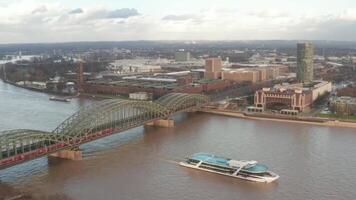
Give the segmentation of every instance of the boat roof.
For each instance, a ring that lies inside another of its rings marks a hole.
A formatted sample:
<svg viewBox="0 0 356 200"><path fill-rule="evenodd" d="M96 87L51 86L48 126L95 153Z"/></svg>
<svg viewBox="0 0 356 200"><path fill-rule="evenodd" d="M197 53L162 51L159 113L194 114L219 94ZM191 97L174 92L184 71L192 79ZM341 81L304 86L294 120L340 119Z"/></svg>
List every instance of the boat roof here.
<svg viewBox="0 0 356 200"><path fill-rule="evenodd" d="M190 158L192 159L201 161L206 162L213 164L216 164L225 166L229 167L228 162L230 159L222 157L219 157L212 154L204 153L195 153L197 154L193 154Z"/></svg>
<svg viewBox="0 0 356 200"><path fill-rule="evenodd" d="M223 157L208 153L197 153L190 156L190 160L191 159L202 161L211 164L218 165L224 167L232 168L232 167L229 163L230 160L231 162L231 159ZM267 171L268 169L268 167L267 166L263 164L258 163L254 165L248 165L244 167L243 166L243 171L245 171L253 173L262 173ZM250 161L248 161L238 161L236 162L246 163Z"/></svg>

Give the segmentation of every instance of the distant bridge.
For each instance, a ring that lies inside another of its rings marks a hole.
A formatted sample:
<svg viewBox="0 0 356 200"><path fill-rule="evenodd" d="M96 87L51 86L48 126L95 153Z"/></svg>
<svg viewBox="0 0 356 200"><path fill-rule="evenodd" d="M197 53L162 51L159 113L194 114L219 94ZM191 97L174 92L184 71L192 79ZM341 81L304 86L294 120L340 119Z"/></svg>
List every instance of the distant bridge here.
<svg viewBox="0 0 356 200"><path fill-rule="evenodd" d="M191 112L200 110L205 105L209 102L209 98L203 95L195 94L172 93L164 96L153 102L147 101L143 101L121 100L117 99L101 101L90 106L84 107L61 123L56 129L50 132L23 129L0 132L0 169L2 169L22 163L33 159L67 150L76 149L81 145L110 135L147 124L155 124L155 122L168 120L173 115L182 112Z"/></svg>

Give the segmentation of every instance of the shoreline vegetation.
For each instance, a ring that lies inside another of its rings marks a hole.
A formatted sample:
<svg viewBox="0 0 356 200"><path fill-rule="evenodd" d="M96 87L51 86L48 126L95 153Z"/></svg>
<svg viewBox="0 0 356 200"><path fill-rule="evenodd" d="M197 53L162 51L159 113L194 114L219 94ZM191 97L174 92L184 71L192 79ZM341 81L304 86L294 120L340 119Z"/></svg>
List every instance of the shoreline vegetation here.
<svg viewBox="0 0 356 200"><path fill-rule="evenodd" d="M318 117L330 119L341 120L355 121L356 124L356 116L354 115L345 115L329 114L318 114Z"/></svg>
<svg viewBox="0 0 356 200"><path fill-rule="evenodd" d="M207 109L201 112L220 115L239 118L246 119L256 120L273 121L279 122L296 123L314 125L333 127L356 128L356 121L350 121L352 120L344 121L343 121L331 118L313 117L300 117L283 116L279 115L277 116L269 114L268 114L247 113L243 112L233 111L217 109Z"/></svg>

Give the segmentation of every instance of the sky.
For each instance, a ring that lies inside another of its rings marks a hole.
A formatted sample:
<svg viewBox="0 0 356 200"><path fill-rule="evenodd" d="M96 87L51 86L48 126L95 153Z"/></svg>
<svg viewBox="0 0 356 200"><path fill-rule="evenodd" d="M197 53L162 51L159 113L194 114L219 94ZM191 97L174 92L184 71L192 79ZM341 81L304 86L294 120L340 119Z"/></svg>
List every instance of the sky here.
<svg viewBox="0 0 356 200"><path fill-rule="evenodd" d="M356 41L356 0L300 0L296 1L286 0L141 0L0 0L0 43L31 43L54 42L91 41L156 40L184 40L188 41L197 40L331 40Z"/></svg>

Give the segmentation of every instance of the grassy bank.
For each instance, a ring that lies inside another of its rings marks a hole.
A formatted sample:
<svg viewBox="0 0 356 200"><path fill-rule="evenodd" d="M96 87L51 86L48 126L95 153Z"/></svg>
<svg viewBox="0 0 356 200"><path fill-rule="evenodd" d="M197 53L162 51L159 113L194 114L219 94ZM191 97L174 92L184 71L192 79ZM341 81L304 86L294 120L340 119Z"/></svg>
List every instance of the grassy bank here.
<svg viewBox="0 0 356 200"><path fill-rule="evenodd" d="M352 116L341 115L333 114L320 114L317 116L324 118L329 118L341 120L355 120L356 122L356 116L352 115Z"/></svg>

